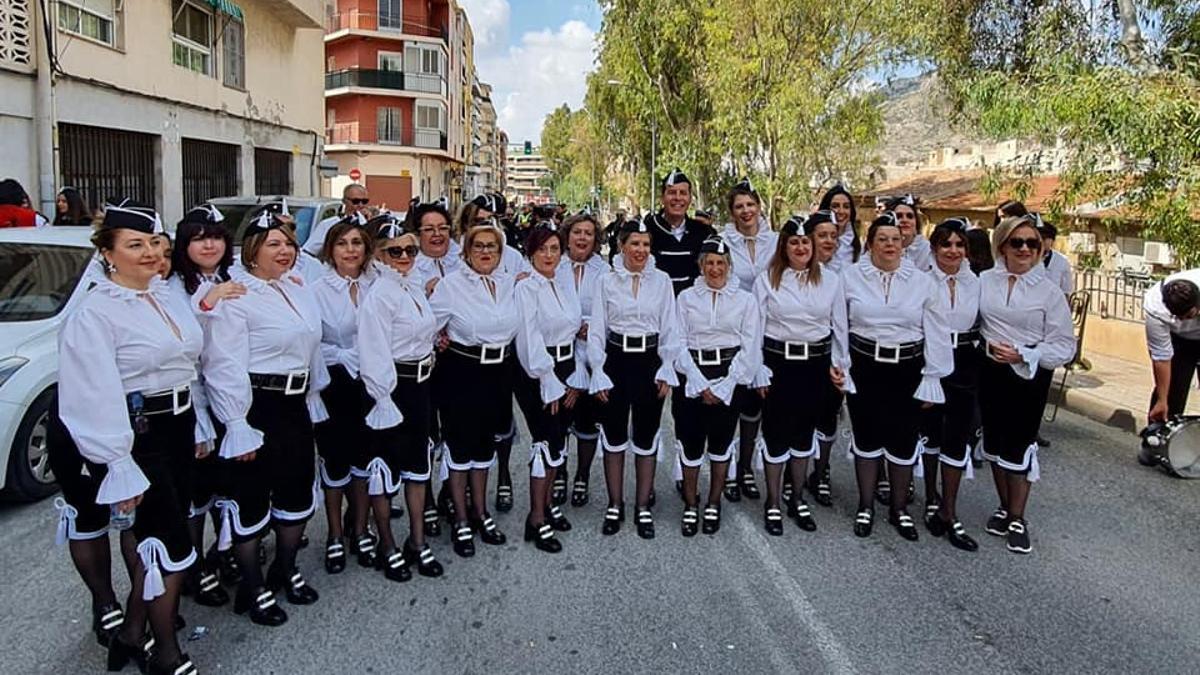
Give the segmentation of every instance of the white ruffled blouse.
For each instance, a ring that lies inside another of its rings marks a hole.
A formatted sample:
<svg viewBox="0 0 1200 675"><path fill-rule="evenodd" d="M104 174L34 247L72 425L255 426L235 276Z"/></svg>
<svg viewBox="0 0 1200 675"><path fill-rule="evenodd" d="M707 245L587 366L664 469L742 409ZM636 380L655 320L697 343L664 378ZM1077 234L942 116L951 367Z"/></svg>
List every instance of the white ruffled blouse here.
<svg viewBox="0 0 1200 675"><path fill-rule="evenodd" d="M601 278L593 290L592 311L589 321L587 357L592 370L589 390L592 394L613 388L613 383L603 369L607 357L606 348L609 332L630 336L658 335L657 353L662 363L654 379L677 387L678 379L673 365L680 345L678 338L677 312L672 282L667 274L648 265L642 272L631 272L622 264L614 266L611 272ZM638 294L633 296L634 279L638 279Z"/></svg>
<svg viewBox="0 0 1200 675"><path fill-rule="evenodd" d="M686 377L685 395L689 398L696 398L707 388L725 403L730 404L736 385L748 385L758 373L762 360L762 340L758 306L753 295L729 282L719 290L709 286L703 277L699 277L692 286L681 292L677 299L677 309L683 347L677 351L675 369ZM740 347L730 364L726 376L714 380L705 377L690 350L711 350Z"/></svg>
<svg viewBox="0 0 1200 675"><path fill-rule="evenodd" d="M528 376L539 380L541 397L544 403L556 401L565 394L567 385L581 389L588 385L582 371L579 352L575 349L574 370L566 382L560 382L555 373L555 362L546 348L574 344L582 323L582 310L572 282L564 284L557 278L551 279L536 272L516 285L516 298L521 320L521 326L516 345L518 359Z"/></svg>

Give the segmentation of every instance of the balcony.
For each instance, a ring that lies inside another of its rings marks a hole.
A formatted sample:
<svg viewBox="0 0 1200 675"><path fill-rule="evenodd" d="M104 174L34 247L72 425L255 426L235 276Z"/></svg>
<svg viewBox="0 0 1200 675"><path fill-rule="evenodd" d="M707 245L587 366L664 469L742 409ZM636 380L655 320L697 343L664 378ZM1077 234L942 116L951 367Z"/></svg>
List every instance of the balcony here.
<svg viewBox="0 0 1200 675"><path fill-rule="evenodd" d="M447 96L447 84L445 78L439 75L396 71L361 69L349 69L325 73L325 88L327 92L342 88L358 87L435 94L443 97Z"/></svg>
<svg viewBox="0 0 1200 675"><path fill-rule="evenodd" d="M445 26L431 26L403 20L402 16L394 14L385 14L367 13L356 10L346 10L329 16L326 23L326 34L330 35L343 31L353 32L390 33L439 39L444 43L448 43L448 32Z"/></svg>
<svg viewBox="0 0 1200 675"><path fill-rule="evenodd" d="M326 128L326 147L340 145L373 145L394 146L432 150L446 151L448 146L446 132L438 130L407 127L382 133L360 132L359 122L338 123Z"/></svg>

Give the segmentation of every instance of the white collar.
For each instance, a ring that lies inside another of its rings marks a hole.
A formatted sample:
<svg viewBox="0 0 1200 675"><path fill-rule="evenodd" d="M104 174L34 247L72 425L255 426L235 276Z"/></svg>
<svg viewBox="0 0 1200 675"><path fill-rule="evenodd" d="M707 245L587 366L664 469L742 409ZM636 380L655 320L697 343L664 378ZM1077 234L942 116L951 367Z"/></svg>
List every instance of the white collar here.
<svg viewBox="0 0 1200 675"><path fill-rule="evenodd" d="M160 302L167 300L170 286L161 277L156 275L151 279L147 290L141 291L129 288L116 283L106 276L99 277L94 290L100 291L114 298L124 300L134 300L143 295L150 295Z"/></svg>
<svg viewBox="0 0 1200 675"><path fill-rule="evenodd" d="M864 275L885 274L891 274L900 279L905 280L915 272L915 268L911 261L905 258L901 258L900 265L896 270L889 272L883 270L875 266L872 261L869 253L865 253L859 260L857 264L861 271Z"/></svg>

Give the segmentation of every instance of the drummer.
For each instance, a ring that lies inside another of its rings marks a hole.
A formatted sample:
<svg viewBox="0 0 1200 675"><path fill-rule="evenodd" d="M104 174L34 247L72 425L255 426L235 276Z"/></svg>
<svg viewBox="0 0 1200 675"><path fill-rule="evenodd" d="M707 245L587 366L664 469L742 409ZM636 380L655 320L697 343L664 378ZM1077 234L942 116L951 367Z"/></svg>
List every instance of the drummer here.
<svg viewBox="0 0 1200 675"><path fill-rule="evenodd" d="M1175 274L1152 286L1146 292L1144 298L1145 332L1152 365L1155 388L1152 394L1148 416L1149 422L1164 421L1183 412L1187 402L1189 390L1200 362L1200 269L1192 269Z"/></svg>

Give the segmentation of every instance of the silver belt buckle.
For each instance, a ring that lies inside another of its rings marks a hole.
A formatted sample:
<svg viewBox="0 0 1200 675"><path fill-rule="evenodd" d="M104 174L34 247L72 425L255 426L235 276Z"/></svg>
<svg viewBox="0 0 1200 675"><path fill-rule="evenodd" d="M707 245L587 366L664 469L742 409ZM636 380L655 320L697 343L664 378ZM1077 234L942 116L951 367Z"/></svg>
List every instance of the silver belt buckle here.
<svg viewBox="0 0 1200 675"><path fill-rule="evenodd" d="M504 354L506 345L482 345L481 350L480 363L486 365L492 365L504 362ZM489 353L494 353L496 356L489 356Z"/></svg>
<svg viewBox="0 0 1200 675"><path fill-rule="evenodd" d="M178 385L172 389L172 411L173 415L179 415L191 408L192 404L189 385ZM180 399L186 394L186 399L181 404Z"/></svg>
<svg viewBox="0 0 1200 675"><path fill-rule="evenodd" d="M432 354L417 362L416 383L423 383L431 377L434 363L434 358Z"/></svg>
<svg viewBox="0 0 1200 675"><path fill-rule="evenodd" d="M698 365L703 366L713 366L720 365L721 361L719 349L714 349L708 350L701 349L697 350L698 358ZM706 352L713 355L713 359L706 359L705 356Z"/></svg>
<svg viewBox="0 0 1200 675"><path fill-rule="evenodd" d="M567 343L569 344L556 346L554 348L554 358L556 362L562 362L572 359L574 355L574 347L573 343Z"/></svg>
<svg viewBox="0 0 1200 675"><path fill-rule="evenodd" d="M296 370L288 373L283 392L286 395L294 395L304 393L308 383L309 370Z"/></svg>
<svg viewBox="0 0 1200 675"><path fill-rule="evenodd" d="M959 339L961 334L956 331L951 331L951 341L952 347L957 348L960 344Z"/></svg>
<svg viewBox="0 0 1200 675"><path fill-rule="evenodd" d="M882 363L895 364L899 363L900 359L900 345L882 345L876 341L874 352L874 359L878 362ZM891 351L892 355L887 357L882 354L886 351Z"/></svg>
<svg viewBox="0 0 1200 675"><path fill-rule="evenodd" d="M809 360L809 343L805 342L799 343L784 341L784 354L785 360ZM799 352L793 351L793 347L800 347Z"/></svg>
<svg viewBox="0 0 1200 675"><path fill-rule="evenodd" d="M646 335L634 335L622 334L622 348L624 352L631 353L642 353L646 352ZM631 340L636 340L637 347L631 346Z"/></svg>

